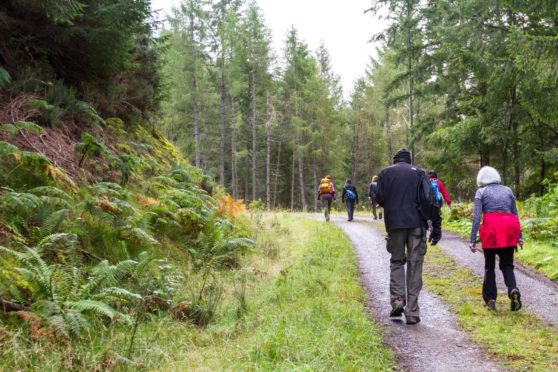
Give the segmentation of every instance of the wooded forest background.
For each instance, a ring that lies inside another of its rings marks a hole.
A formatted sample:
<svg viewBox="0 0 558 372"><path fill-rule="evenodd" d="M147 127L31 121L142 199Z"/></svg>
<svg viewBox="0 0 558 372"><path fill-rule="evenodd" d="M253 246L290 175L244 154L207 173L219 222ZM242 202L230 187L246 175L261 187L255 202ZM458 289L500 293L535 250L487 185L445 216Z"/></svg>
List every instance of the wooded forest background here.
<svg viewBox="0 0 558 372"><path fill-rule="evenodd" d="M475 191L475 176L480 166L489 164L501 171L504 183L512 187L520 198L545 193L545 179L554 179L558 161L558 70L558 10L554 1L480 0L372 0L368 11L387 15L389 26L383 33L369 36L378 44L377 54L346 96L332 67L326 45L312 51L293 27L285 37L283 50L275 52L265 18L257 3L240 0L184 0L163 23L155 21L148 0L102 1L68 1L63 6L57 1L47 2L25 1L18 5L2 5L0 60L0 85L11 84L10 97L29 91L29 84L39 84L34 89L54 97L57 90L70 89L75 99L90 103L90 108L104 117L120 117L127 123L142 123L167 135L194 164L210 174L237 199L262 201L268 208L316 209L315 191L320 178L329 173L338 187L349 177L355 180L361 194L365 194L370 177L391 162L393 152L402 146L412 149L415 163L429 170L436 170L455 198L470 199ZM56 112L46 106L40 109L49 113L51 125L57 121Z"/></svg>
<svg viewBox="0 0 558 372"><path fill-rule="evenodd" d="M255 3L187 0L175 11L161 37L169 42L163 56L167 63L163 69L170 91L162 106L165 131L195 163L211 173L238 198L249 200L262 199L269 207L316 208L315 189L320 177L330 173L339 186L349 177L354 179L363 194L372 175L391 162L393 152L400 147L412 148L416 165L437 171L455 197L470 198L476 189L475 176L480 166L490 164L501 171L504 183L511 186L520 197L544 192L544 180L557 171L558 153L556 44L558 10L553 2L489 1L479 0L457 1L380 0L371 2L370 12L386 7L390 26L383 34L370 36L382 45L345 100L338 78L332 69L326 45L312 52L293 27L286 36L283 49L278 56L273 50L264 16Z"/></svg>

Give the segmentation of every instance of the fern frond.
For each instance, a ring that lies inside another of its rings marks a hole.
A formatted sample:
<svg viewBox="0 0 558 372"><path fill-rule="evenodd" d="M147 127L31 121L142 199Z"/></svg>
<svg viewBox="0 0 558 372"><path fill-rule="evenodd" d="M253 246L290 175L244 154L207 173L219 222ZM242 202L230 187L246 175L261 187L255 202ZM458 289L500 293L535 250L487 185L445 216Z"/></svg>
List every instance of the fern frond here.
<svg viewBox="0 0 558 372"><path fill-rule="evenodd" d="M70 338L70 333L68 329L68 324L62 315L56 315L50 317L46 319L50 327L58 334L63 336L67 338Z"/></svg>
<svg viewBox="0 0 558 372"><path fill-rule="evenodd" d="M75 310L79 312L87 312L108 317L108 318L112 319L119 313L107 304L101 301L89 300L85 300L73 301L65 302L65 307Z"/></svg>
<svg viewBox="0 0 558 372"><path fill-rule="evenodd" d="M70 309L64 314L63 318L66 324L66 328L71 335L80 335L82 332L91 330L91 324L85 316L81 312L71 309Z"/></svg>
<svg viewBox="0 0 558 372"><path fill-rule="evenodd" d="M74 200L73 196L69 194L61 189L53 186L39 186L41 187L36 187L29 190L26 192L39 196L48 196L58 198L70 202Z"/></svg>
<svg viewBox="0 0 558 372"><path fill-rule="evenodd" d="M134 300L140 300L144 297L136 293L127 290L123 288L115 287L111 287L102 290L101 292L97 294L92 297L93 300L98 300L100 301L108 299L115 300L127 300L125 301Z"/></svg>
<svg viewBox="0 0 558 372"><path fill-rule="evenodd" d="M20 131L24 130L30 133L38 135L42 134L44 131L42 127L32 122L24 121L18 121L14 124L16 128Z"/></svg>
<svg viewBox="0 0 558 372"><path fill-rule="evenodd" d="M45 319L52 316L57 315L62 313L62 309L60 307L56 302L47 300L39 300L32 304L31 309L38 315Z"/></svg>
<svg viewBox="0 0 558 372"><path fill-rule="evenodd" d="M77 241L77 236L74 234L68 234L56 233L62 223L67 217L70 211L69 209L61 209L51 214L42 221L41 225L35 235L40 242L38 245L42 249L48 249L59 243L63 243L62 245L66 248L76 247Z"/></svg>

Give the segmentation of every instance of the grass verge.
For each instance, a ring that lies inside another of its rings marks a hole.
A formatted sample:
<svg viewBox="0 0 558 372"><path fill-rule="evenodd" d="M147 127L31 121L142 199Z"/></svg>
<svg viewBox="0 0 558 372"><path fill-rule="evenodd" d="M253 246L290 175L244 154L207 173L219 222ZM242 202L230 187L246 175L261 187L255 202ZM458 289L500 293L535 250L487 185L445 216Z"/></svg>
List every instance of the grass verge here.
<svg viewBox="0 0 558 372"><path fill-rule="evenodd" d="M99 330L71 345L61 345L55 342L42 343L18 337L4 338L0 331L0 370L26 370L30 369L57 370L76 368L88 370L279 370L392 370L397 368L391 351L384 346L379 327L369 321L364 307L365 295L359 283L357 266L351 244L340 230L322 222L313 221L301 216L283 215L266 215L259 223L256 250L245 257L238 268L221 272L210 280L220 294L219 306L213 307L217 318L206 327L199 327L187 322L178 321L169 316L152 316L139 322L135 338L128 327L108 327L109 331ZM183 298L189 298L189 288L184 288Z"/></svg>
<svg viewBox="0 0 558 372"><path fill-rule="evenodd" d="M270 254L251 258L251 272L256 273L246 291L246 312L239 312L239 305L230 302L219 323L212 326L206 331L196 330L183 325L182 332L166 327L155 330L143 330L153 335L158 333L161 340L168 339L168 331L179 338L180 342L172 341L174 357L168 358L160 369L225 369L286 370L296 369L319 370L389 370L395 367L391 353L384 347L379 328L370 322L364 310L364 294L359 283L358 272L351 244L341 231L328 225L292 215L283 215L277 220L275 216L272 223L280 228L260 230L259 243Z"/></svg>
<svg viewBox="0 0 558 372"><path fill-rule="evenodd" d="M500 292L497 302L497 312L488 311L485 307L481 295L482 279L469 270L461 267L452 259L443 253L439 247L429 247L428 257L425 261L424 276L425 285L431 291L439 296L457 315L457 320L461 327L467 331L475 341L479 343L491 354L512 370L547 370L549 366L558 365L558 333L555 327L547 327L533 315L527 312L511 312L508 298L505 293Z"/></svg>

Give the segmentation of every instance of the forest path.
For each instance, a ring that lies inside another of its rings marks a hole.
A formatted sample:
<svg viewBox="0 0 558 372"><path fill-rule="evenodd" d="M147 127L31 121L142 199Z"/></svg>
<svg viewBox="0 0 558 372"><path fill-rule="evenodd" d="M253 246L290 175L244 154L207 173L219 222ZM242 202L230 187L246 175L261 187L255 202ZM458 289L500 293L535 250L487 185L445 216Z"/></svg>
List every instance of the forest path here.
<svg viewBox="0 0 558 372"><path fill-rule="evenodd" d="M421 323L414 325L408 325L400 321L390 321L389 316L390 307L389 298L389 255L385 248L384 234L378 229L365 222L358 222L359 217L353 222L347 222L345 218L338 216L332 216L332 222L341 228L353 243L357 256L361 280L368 296L368 305L372 310L379 325L383 328L385 341L396 351L398 362L405 371L500 371L505 369L496 362L487 358L483 350L471 341L466 334L457 325L454 314L434 295L423 289L419 301L421 308Z"/></svg>
<svg viewBox="0 0 558 372"><path fill-rule="evenodd" d="M521 300L524 310L531 312L544 322L551 326L558 326L558 285L542 275L515 262L515 274L518 287L522 294ZM479 276L484 277L484 258L483 254L478 252L473 255L468 248L469 244L466 240L448 232L444 231L442 239L439 244L445 254L451 257L459 264L470 269ZM497 273L496 274L497 284L500 291L507 294L507 289L500 271L496 266ZM378 229L384 229L383 221L375 221L370 217L365 217L359 216L358 219L362 221L373 222Z"/></svg>

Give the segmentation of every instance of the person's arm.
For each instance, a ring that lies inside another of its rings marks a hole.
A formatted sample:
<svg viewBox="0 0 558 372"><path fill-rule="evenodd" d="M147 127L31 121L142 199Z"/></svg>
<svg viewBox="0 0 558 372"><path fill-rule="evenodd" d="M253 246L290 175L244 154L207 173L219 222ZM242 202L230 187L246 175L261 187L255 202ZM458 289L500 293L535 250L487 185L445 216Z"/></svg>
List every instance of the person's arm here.
<svg viewBox="0 0 558 372"><path fill-rule="evenodd" d="M346 187L344 187L342 193L342 203L345 203L346 193Z"/></svg>
<svg viewBox="0 0 558 372"><path fill-rule="evenodd" d="M451 207L451 200L444 185L442 181L438 179L438 183L439 189L442 194L443 198L449 207Z"/></svg>
<svg viewBox="0 0 558 372"><path fill-rule="evenodd" d="M332 193L333 201L336 201L336 190L333 182L331 182L332 191L333 191Z"/></svg>
<svg viewBox="0 0 558 372"><path fill-rule="evenodd" d="M376 198L378 203L381 207L384 207L384 193L383 176L382 171L378 177L377 184Z"/></svg>
<svg viewBox="0 0 558 372"><path fill-rule="evenodd" d="M371 182L369 186L369 191L368 195L371 200L373 197L373 185Z"/></svg>
<svg viewBox="0 0 558 372"><path fill-rule="evenodd" d="M317 200L320 201L320 195L321 197L320 190L321 185L322 184L318 185L317 194Z"/></svg>
<svg viewBox="0 0 558 372"><path fill-rule="evenodd" d="M475 246L478 231L480 224L481 217L482 213L482 193L480 188L476 193L475 197L473 215L473 221L471 230L470 241L471 245Z"/></svg>

